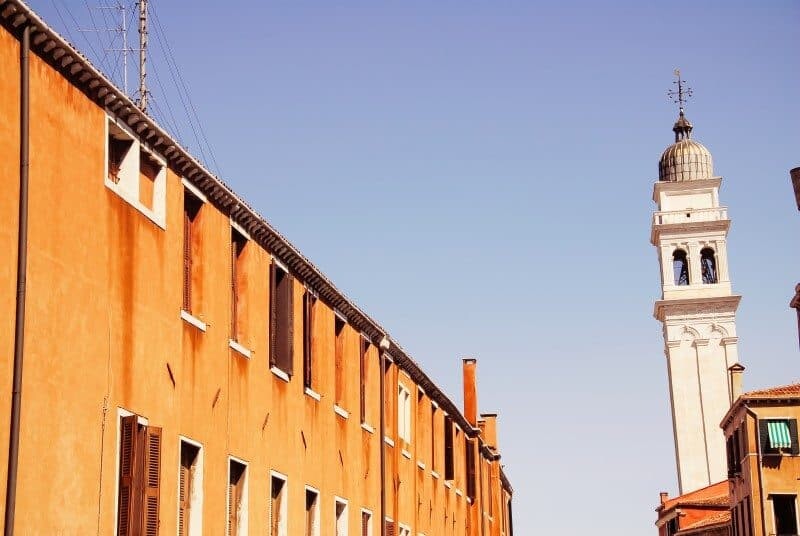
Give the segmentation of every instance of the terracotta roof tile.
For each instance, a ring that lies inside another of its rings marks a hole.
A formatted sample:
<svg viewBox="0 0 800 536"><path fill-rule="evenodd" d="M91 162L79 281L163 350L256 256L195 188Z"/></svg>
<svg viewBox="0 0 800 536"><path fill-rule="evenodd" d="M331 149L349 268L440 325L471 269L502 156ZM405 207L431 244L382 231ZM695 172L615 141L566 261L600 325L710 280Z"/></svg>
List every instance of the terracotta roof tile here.
<svg viewBox="0 0 800 536"><path fill-rule="evenodd" d="M678 505L690 504L714 506L728 504L729 485L727 480L722 481L689 493L669 499L658 509L661 511L666 511Z"/></svg>
<svg viewBox="0 0 800 536"><path fill-rule="evenodd" d="M684 533L684 531L689 531L694 529L711 527L709 526L720 524L725 524L729 523L731 518L730 511L724 511L722 512L715 512L711 515L700 520L686 527L683 527L677 534L679 535Z"/></svg>
<svg viewBox="0 0 800 536"><path fill-rule="evenodd" d="M761 398L784 397L800 397L800 383L788 384L790 385L777 386L765 389L752 391L744 393L744 398Z"/></svg>

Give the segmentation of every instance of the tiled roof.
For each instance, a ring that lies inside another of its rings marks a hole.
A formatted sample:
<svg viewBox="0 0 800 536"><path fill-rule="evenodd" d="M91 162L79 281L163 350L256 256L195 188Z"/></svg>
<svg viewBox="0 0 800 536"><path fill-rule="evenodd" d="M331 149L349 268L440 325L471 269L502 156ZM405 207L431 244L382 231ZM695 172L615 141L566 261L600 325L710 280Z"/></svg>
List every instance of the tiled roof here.
<svg viewBox="0 0 800 536"><path fill-rule="evenodd" d="M752 391L743 394L743 398L765 398L800 397L800 383L786 385L773 387L765 389Z"/></svg>
<svg viewBox="0 0 800 536"><path fill-rule="evenodd" d="M679 505L716 506L725 506L729 504L728 494L729 490L728 481L725 480L680 496L667 500L658 510L662 512L669 510Z"/></svg>
<svg viewBox="0 0 800 536"><path fill-rule="evenodd" d="M686 527L681 528L681 530L676 533L676 536L680 535L687 534L697 529L704 528L708 529L716 525L726 525L730 523L731 517L730 511L714 512L707 517L705 517Z"/></svg>

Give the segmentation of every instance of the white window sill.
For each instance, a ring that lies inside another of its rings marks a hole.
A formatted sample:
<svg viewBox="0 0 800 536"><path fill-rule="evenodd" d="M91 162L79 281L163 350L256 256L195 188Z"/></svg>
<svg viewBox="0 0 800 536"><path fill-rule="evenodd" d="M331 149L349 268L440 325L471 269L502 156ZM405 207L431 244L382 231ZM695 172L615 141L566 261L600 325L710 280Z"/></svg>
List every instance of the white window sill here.
<svg viewBox="0 0 800 536"><path fill-rule="evenodd" d="M407 449L402 449L402 451L401 452L404 457L410 460L412 458L411 453L406 450Z"/></svg>
<svg viewBox="0 0 800 536"><path fill-rule="evenodd" d="M468 504L473 504L473 499L472 499L469 497L467 497L466 500Z"/></svg>
<svg viewBox="0 0 800 536"><path fill-rule="evenodd" d="M304 393L318 402L322 401L321 400L321 395L312 389L308 387L304 388Z"/></svg>
<svg viewBox="0 0 800 536"><path fill-rule="evenodd" d="M395 445L395 444L394 440L393 440L387 436L384 436L384 442L391 447L394 447Z"/></svg>
<svg viewBox="0 0 800 536"><path fill-rule="evenodd" d="M345 419L349 419L349 412L346 410L337 405L334 405L334 410L336 414Z"/></svg>
<svg viewBox="0 0 800 536"><path fill-rule="evenodd" d="M157 213L143 204L129 192L121 188L115 183L106 177L104 181L105 185L106 186L126 202L149 219L163 230L166 230L165 215ZM154 198L154 202L159 202L159 200ZM165 201L161 200L162 204Z"/></svg>
<svg viewBox="0 0 800 536"><path fill-rule="evenodd" d="M440 474L439 476L438 472L432 470L431 472L431 476L436 479L438 479L440 478Z"/></svg>
<svg viewBox="0 0 800 536"><path fill-rule="evenodd" d="M371 426L365 423L362 423L361 426L362 429L370 433L370 434L374 434L375 433L375 429Z"/></svg>
<svg viewBox="0 0 800 536"><path fill-rule="evenodd" d="M252 358L252 351L248 349L236 341L231 339L229 341L229 346L230 348L248 359Z"/></svg>
<svg viewBox="0 0 800 536"><path fill-rule="evenodd" d="M456 489L455 491L456 495L464 497L463 496L463 491L459 489Z"/></svg>
<svg viewBox="0 0 800 536"><path fill-rule="evenodd" d="M289 375L284 371L274 366L273 365L270 369L270 370L275 376L284 381L288 383L290 379Z"/></svg>
<svg viewBox="0 0 800 536"><path fill-rule="evenodd" d="M424 470L425 470L426 466L423 461L417 461L417 465L419 469Z"/></svg>
<svg viewBox="0 0 800 536"><path fill-rule="evenodd" d="M182 309L180 313L180 318L189 324L206 333L208 325L204 322L190 313Z"/></svg>
<svg viewBox="0 0 800 536"><path fill-rule="evenodd" d="M452 489L453 486L451 481L445 481L444 484L448 489Z"/></svg>

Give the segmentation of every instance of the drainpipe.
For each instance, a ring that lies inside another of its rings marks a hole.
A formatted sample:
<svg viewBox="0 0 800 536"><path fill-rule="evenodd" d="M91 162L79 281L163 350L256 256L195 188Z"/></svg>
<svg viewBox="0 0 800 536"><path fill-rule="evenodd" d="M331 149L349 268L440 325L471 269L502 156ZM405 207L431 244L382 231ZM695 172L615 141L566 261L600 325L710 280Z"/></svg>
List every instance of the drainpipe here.
<svg viewBox="0 0 800 536"><path fill-rule="evenodd" d="M484 503L483 468L483 455L481 447L481 440L479 436L478 442L478 446L479 486L479 503L478 512L481 536L484 536L485 532L484 513Z"/></svg>
<svg viewBox="0 0 800 536"><path fill-rule="evenodd" d="M17 283L12 394L5 509L4 530L5 536L13 536L19 452L19 429L21 400L25 313L27 255L29 163L29 68L30 26L26 25L22 32L20 58L20 175L17 268Z"/></svg>
<svg viewBox="0 0 800 536"><path fill-rule="evenodd" d="M744 406L747 413L753 417L755 423L757 452L758 472L758 477L759 495L761 515L762 534L767 535L765 516L766 518L766 513L763 490L762 458L762 448L759 430L758 415L750 409L750 408L745 402Z"/></svg>
<svg viewBox="0 0 800 536"><path fill-rule="evenodd" d="M385 474L386 458L384 437L385 435L385 375L386 353L390 346L390 341L385 334L379 343L380 357L380 372L379 376L380 390L380 403L379 434L378 434L380 449L380 479L381 483L380 496L380 532L381 536L386 536L386 525L385 521L386 505L386 479Z"/></svg>

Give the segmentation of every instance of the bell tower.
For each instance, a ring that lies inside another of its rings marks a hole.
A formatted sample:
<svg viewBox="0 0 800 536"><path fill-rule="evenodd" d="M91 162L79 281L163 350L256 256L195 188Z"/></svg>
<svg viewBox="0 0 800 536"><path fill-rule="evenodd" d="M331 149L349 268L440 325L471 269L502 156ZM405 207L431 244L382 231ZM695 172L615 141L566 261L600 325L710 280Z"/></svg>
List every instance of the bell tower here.
<svg viewBox="0 0 800 536"><path fill-rule="evenodd" d="M656 248L661 270L662 296L655 304L654 315L662 323L668 376L680 495L727 479L725 442L719 423L731 404L732 392L727 368L738 362L735 314L741 297L732 293L728 269L727 239L730 223L726 207L720 205L718 192L723 178L714 176L711 152L691 137L693 126L685 116L683 106L689 93L676 70L678 90L674 93L680 106L679 116L673 127L675 142L664 150L659 163L659 180L654 184L653 201L658 205L652 221L651 242Z"/></svg>

